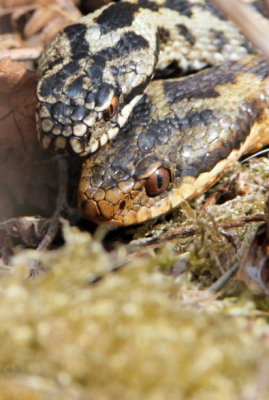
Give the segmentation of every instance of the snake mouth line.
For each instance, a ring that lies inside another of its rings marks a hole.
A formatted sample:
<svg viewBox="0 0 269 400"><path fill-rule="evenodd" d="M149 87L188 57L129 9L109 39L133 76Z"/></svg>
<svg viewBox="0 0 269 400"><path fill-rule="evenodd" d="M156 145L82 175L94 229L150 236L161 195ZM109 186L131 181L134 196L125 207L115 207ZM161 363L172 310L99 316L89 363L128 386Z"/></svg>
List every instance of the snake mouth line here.
<svg viewBox="0 0 269 400"><path fill-rule="evenodd" d="M85 135L80 137L77 135L71 135L67 137L62 136L57 136L52 133L48 133L40 132L40 129L38 129L38 135L44 149L54 151L55 148L57 148L57 152L64 154L68 154L73 153L77 154L82 157L86 156L90 153L91 154L96 152L100 148L105 145L108 141L113 139L118 133L120 128L118 124L115 123L112 128L107 131L97 138L94 137L94 130L88 130ZM77 132L79 128L78 126Z"/></svg>
<svg viewBox="0 0 269 400"><path fill-rule="evenodd" d="M38 135L44 149L49 149L53 151L56 149L60 153L73 153L83 157L87 155L95 152L101 147L105 145L109 140L113 140L117 135L121 127L125 125L129 118L134 107L142 97L140 93L132 99L129 104L125 105L118 113L117 116L107 121L102 121L102 111L94 116L92 111L87 118L81 119L83 109L79 106L74 108L72 112L77 114L81 121L70 121L75 118L71 115L71 119L59 113L62 112L67 112L63 105L58 102L52 107L48 105L39 105L36 115ZM54 109L60 109L55 120L56 113ZM98 125L94 125L96 118L98 119Z"/></svg>

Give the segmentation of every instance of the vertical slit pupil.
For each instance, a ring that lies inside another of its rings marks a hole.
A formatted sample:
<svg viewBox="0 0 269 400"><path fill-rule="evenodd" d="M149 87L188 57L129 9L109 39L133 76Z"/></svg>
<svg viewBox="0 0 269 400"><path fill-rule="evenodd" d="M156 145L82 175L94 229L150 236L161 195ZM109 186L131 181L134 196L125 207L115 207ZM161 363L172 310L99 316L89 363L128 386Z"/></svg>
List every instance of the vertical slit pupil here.
<svg viewBox="0 0 269 400"><path fill-rule="evenodd" d="M163 178L160 172L158 170L156 175L157 179L157 185L159 189L162 187L163 183Z"/></svg>

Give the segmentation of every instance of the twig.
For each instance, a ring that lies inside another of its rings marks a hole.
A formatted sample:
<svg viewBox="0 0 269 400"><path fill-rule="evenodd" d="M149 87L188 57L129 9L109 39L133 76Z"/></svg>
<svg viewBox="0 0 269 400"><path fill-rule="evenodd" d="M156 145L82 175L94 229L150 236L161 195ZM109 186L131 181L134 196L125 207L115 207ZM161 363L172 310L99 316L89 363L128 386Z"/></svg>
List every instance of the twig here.
<svg viewBox="0 0 269 400"><path fill-rule="evenodd" d="M145 245L159 244L168 240L172 240L189 237L190 236L198 235L202 234L202 229L194 227L192 224L188 226L183 226L173 229L175 230L168 231L156 238L148 238L143 241L139 240L131 242L129 246L140 246L141 244ZM258 222L265 222L266 214L254 214L252 215L238 218L227 222L217 223L216 226L220 229L230 229L243 226L247 223Z"/></svg>
<svg viewBox="0 0 269 400"><path fill-rule="evenodd" d="M37 252L42 250L49 249L58 231L59 227L59 220L61 216L62 212L66 207L67 203L67 194L68 174L68 170L67 161L62 158L58 158L59 180L59 188L55 210L51 219L49 225L47 232L37 247ZM39 260L33 260L30 264L30 277L37 275L40 271Z"/></svg>
<svg viewBox="0 0 269 400"><path fill-rule="evenodd" d="M223 287L234 274L235 274L239 267L239 263L237 263L234 265L225 273L213 284L208 288L209 291L214 293L220 291Z"/></svg>
<svg viewBox="0 0 269 400"><path fill-rule="evenodd" d="M244 158L241 162L240 160L241 164L242 164L247 162L254 158L256 158L262 155L263 155L267 154L267 158L269 154L269 149L267 148L265 148L251 155L246 158Z"/></svg>
<svg viewBox="0 0 269 400"><path fill-rule="evenodd" d="M0 232L0 246L3 263L6 265L8 265L11 257L13 255L12 246L12 241L10 236L9 236L4 232Z"/></svg>
<svg viewBox="0 0 269 400"><path fill-rule="evenodd" d="M11 237L16 238L20 238L26 245L31 246L36 246L37 244L43 236L48 222L48 218L40 217L29 217L14 217L6 220L0 223L0 230Z"/></svg>
<svg viewBox="0 0 269 400"><path fill-rule="evenodd" d="M269 0L262 0L263 5L266 11L266 15L268 18L269 14Z"/></svg>
<svg viewBox="0 0 269 400"><path fill-rule="evenodd" d="M109 274L116 272L124 267L134 260L140 258L144 259L151 256L149 250L155 248L161 243L181 238L185 238L189 236L197 235L202 233L202 229L191 226L178 227L172 231L164 233L163 235L157 238L152 238L144 240L137 240L132 242L126 246L127 253L124 257L124 260L118 260L113 264L113 259L118 257L116 253L110 255L113 266L104 274L97 275L88 280L88 284L91 285L98 283L104 279ZM257 214L239 218L228 222L215 224L218 229L230 229L243 226L247 223L258 222L264 222L265 218L265 214ZM221 289L224 285L236 271L239 265L235 265L208 289L215 292Z"/></svg>

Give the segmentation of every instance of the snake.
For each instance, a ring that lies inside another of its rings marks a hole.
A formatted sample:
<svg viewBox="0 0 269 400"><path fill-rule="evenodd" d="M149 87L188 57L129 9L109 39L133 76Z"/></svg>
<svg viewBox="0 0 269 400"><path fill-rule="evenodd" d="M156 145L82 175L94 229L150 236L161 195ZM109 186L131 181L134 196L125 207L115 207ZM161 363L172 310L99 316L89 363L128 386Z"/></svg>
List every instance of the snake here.
<svg viewBox="0 0 269 400"><path fill-rule="evenodd" d="M119 227L138 224L163 215L180 206L182 202L200 194L215 183L242 155L259 149L269 143L268 121L269 85L269 66L261 56L256 54L252 47L236 27L207 0L126 0L111 3L80 19L78 23L68 26L56 36L39 60L37 94L38 103L37 118L38 134L43 147L50 150L84 158L78 190L78 207L82 216L97 223L109 223ZM245 0L250 5L263 12L260 2ZM179 75L188 74L175 78L169 78L169 71L176 68ZM155 80L163 73L168 76Z"/></svg>

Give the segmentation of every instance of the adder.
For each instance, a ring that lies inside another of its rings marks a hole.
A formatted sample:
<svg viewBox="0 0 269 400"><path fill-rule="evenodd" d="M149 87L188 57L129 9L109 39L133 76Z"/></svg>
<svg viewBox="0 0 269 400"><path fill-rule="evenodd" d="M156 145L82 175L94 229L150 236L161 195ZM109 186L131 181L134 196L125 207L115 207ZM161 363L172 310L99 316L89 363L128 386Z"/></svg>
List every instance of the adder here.
<svg viewBox="0 0 269 400"><path fill-rule="evenodd" d="M41 58L39 65L40 78L37 90L38 104L38 130L43 147L65 153L72 153L85 158L81 175L78 193L78 205L83 216L98 223L110 221L117 226L136 224L162 215L179 206L182 200L191 198L207 189L243 154L260 148L269 143L269 133L267 129L269 93L269 67L262 57L253 54L253 49L238 29L206 0L130 0L110 4L83 18L76 24L66 27L53 41ZM161 71L176 67L180 73L188 73L187 77L152 80L154 76L160 76ZM258 1L245 1L262 11ZM193 73L208 66L213 67L197 73Z"/></svg>

